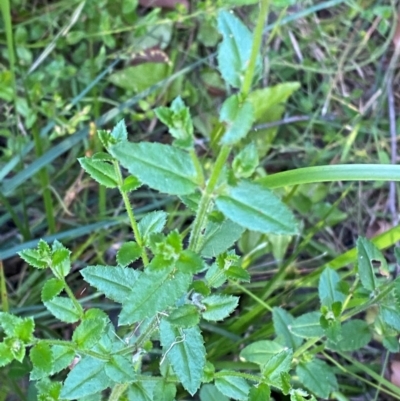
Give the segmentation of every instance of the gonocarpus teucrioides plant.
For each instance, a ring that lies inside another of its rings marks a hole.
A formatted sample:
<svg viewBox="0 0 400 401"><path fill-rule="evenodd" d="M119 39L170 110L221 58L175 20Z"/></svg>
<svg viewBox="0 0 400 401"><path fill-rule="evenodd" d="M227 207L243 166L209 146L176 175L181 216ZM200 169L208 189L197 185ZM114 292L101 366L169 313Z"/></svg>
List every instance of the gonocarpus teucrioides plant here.
<svg viewBox="0 0 400 401"><path fill-rule="evenodd" d="M212 168L205 169L194 148L194 131L190 112L181 98L176 98L169 107L159 107L155 112L160 121L165 124L173 138L172 145L144 142L130 143L124 121L120 121L112 131L97 131L105 151L79 159L82 168L102 186L119 189L135 239L120 246L114 266L97 265L85 267L80 272L85 281L120 306L117 325L125 330L122 339L105 312L96 308L84 309L65 280L71 270L70 251L57 241L50 246L41 240L36 249L24 250L19 256L36 269L50 269L54 275L44 285L41 296L43 304L60 321L76 325L70 341L35 338L33 319L0 313L0 322L4 335L0 348L0 366L23 360L27 351L33 367L29 378L36 383L39 400L100 400L107 394L109 400L121 399L167 401L175 399L178 387L192 397L202 400L269 400L272 387L296 401L325 398L338 389L336 373L326 359L316 357L315 343L322 342L327 350L343 352L356 350L370 342L372 329L364 320L347 320L371 305L379 304L380 310L376 326L384 337L384 344L390 351L399 347L394 338L400 327L399 297L400 286L397 280L388 285L376 277L376 264L385 273L386 262L379 250L368 240L360 238L358 244L358 277L351 291L343 282L335 270L328 268L321 274L318 287L321 309L296 318L279 306L272 309L272 316L276 339L253 342L242 350L239 357L258 366L258 372L239 370L218 370L209 362L200 326L201 321L219 322L231 315L238 305L239 297L223 293L220 289L228 281L235 283L248 282L250 278L233 246L246 230L284 236L293 236L300 232L295 217L279 197L254 177L261 155L257 137L249 135L250 128L271 108L282 102L299 86L295 83L282 84L272 88L251 90L262 73L262 59L259 52L263 26L267 12L267 2L263 1L254 35L229 11L220 11L217 23L223 38L218 51L219 70L226 83L239 91L226 99L219 112L219 120L209 137L216 155ZM193 211L194 219L185 245L185 233L166 230L167 212L154 210L137 221L129 200L130 194L142 185L177 197ZM148 372L145 358L159 343L158 372ZM348 306L356 287L366 302ZM54 376L65 370L65 381L57 381ZM275 99L264 103L259 99L275 93ZM139 259L143 268L134 269L128 266Z"/></svg>

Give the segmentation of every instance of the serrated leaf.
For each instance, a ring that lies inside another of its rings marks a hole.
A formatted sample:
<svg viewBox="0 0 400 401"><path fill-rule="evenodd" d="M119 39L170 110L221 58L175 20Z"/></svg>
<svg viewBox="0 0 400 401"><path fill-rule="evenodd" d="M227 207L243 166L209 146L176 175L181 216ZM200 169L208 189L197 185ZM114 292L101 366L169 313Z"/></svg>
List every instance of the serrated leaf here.
<svg viewBox="0 0 400 401"><path fill-rule="evenodd" d="M383 342L382 342L384 346L388 351L392 353L396 353L399 352L400 349L400 345L397 336L392 336L390 337L388 336L383 338Z"/></svg>
<svg viewBox="0 0 400 401"><path fill-rule="evenodd" d="M11 352L13 356L13 358L22 363L23 360L25 356L26 351L26 347L25 345L20 339L11 337L6 337L8 338L5 338L3 343L8 347Z"/></svg>
<svg viewBox="0 0 400 401"><path fill-rule="evenodd" d="M78 158L78 160L81 166L95 181L107 188L116 188L118 185L118 177L114 166L106 161L94 160L88 157Z"/></svg>
<svg viewBox="0 0 400 401"><path fill-rule="evenodd" d="M34 322L32 317L25 318L21 318L6 312L0 312L0 325L3 329L5 333L8 337L16 337L25 343L30 341L34 328Z"/></svg>
<svg viewBox="0 0 400 401"><path fill-rule="evenodd" d="M176 385L173 383L169 383L164 380L160 381L157 381L153 391L153 400L151 401L173 401L175 400L176 392Z"/></svg>
<svg viewBox="0 0 400 401"><path fill-rule="evenodd" d="M100 292L104 293L106 297L120 303L122 303L130 293L134 284L139 277L141 273L133 269L117 266L102 266L100 265L96 266L90 266L83 269L80 272L87 283L97 288Z"/></svg>
<svg viewBox="0 0 400 401"><path fill-rule="evenodd" d="M206 307L202 314L203 318L210 321L215 321L222 320L231 314L236 308L240 297L232 296L210 295L212 296L206 297L202 300L202 304Z"/></svg>
<svg viewBox="0 0 400 401"><path fill-rule="evenodd" d="M248 398L248 394L250 390L250 387L246 380L240 377L234 376L229 375L229 372L224 371L220 371L218 375L215 380L215 384L219 391L223 394L235 400L246 401Z"/></svg>
<svg viewBox="0 0 400 401"><path fill-rule="evenodd" d="M61 398L69 400L81 399L83 397L100 392L110 386L112 382L105 373L104 368L106 362L90 357L84 357L77 363L68 375L64 383L61 393Z"/></svg>
<svg viewBox="0 0 400 401"><path fill-rule="evenodd" d="M136 242L132 241L129 241L124 243L118 251L117 254L117 260L118 264L122 266L126 266L138 259L141 255L142 251L140 247Z"/></svg>
<svg viewBox="0 0 400 401"><path fill-rule="evenodd" d="M212 384L206 384L201 387L200 394L200 400L203 401L229 401L229 399L224 395Z"/></svg>
<svg viewBox="0 0 400 401"><path fill-rule="evenodd" d="M127 140L128 134L126 129L126 125L124 119L121 119L115 126L111 132L111 136L115 142L114 143L122 142Z"/></svg>
<svg viewBox="0 0 400 401"><path fill-rule="evenodd" d="M311 361L306 363L300 363L296 369L296 373L299 377L300 382L307 388L317 396L324 399L328 399L331 392L337 390L338 384L335 376L331 368L323 360L315 359Z"/></svg>
<svg viewBox="0 0 400 401"><path fill-rule="evenodd" d="M157 143L136 143L122 142L111 147L110 152L130 173L138 177L140 181L152 188L165 193L179 195L189 194L195 191L198 185L197 171L189 154L182 150L171 146Z"/></svg>
<svg viewBox="0 0 400 401"><path fill-rule="evenodd" d="M45 302L43 302L47 309L58 319L64 322L69 323L74 323L82 317L83 313L82 307L79 304L79 308L73 303L71 299L64 297L59 297L57 296L50 300Z"/></svg>
<svg viewBox="0 0 400 401"><path fill-rule="evenodd" d="M368 325L365 321L357 319L353 319L343 324L341 328L341 336L336 343L328 341L327 345L330 349L340 351L355 351L364 347L371 341L372 335L371 331Z"/></svg>
<svg viewBox="0 0 400 401"><path fill-rule="evenodd" d="M269 401L270 399L271 391L269 386L265 383L261 383L256 387L252 387L250 390L249 397L248 401Z"/></svg>
<svg viewBox="0 0 400 401"><path fill-rule="evenodd" d="M168 360L171 364L175 373L178 377L184 388L193 396L199 388L202 380L203 371L206 360L206 353L199 327L183 328L181 329L171 324L167 321L163 319L160 324L160 338L162 346Z"/></svg>
<svg viewBox="0 0 400 401"><path fill-rule="evenodd" d="M38 391L38 398L37 396L38 401L59 401L60 399L60 395L62 384L63 383L57 382L53 382L46 378L45 378L37 382L36 382L35 386Z"/></svg>
<svg viewBox="0 0 400 401"><path fill-rule="evenodd" d="M390 326L399 331L400 331L400 312L397 310L391 307L385 305L381 305L380 308L380 315L383 321Z"/></svg>
<svg viewBox="0 0 400 401"><path fill-rule="evenodd" d="M75 353L73 349L69 347L61 345L54 345L52 347L53 363L51 375L55 374L69 366L75 358Z"/></svg>
<svg viewBox="0 0 400 401"><path fill-rule="evenodd" d="M300 346L303 341L304 340L294 335L290 332L289 327L294 324L294 317L289 313L283 309L279 307L274 307L272 315L273 315L273 321L275 332L279 339L281 339L284 345L291 349L296 350Z"/></svg>
<svg viewBox="0 0 400 401"><path fill-rule="evenodd" d="M129 386L128 393L128 400L131 401L153 401L153 390L156 383L154 382L149 382L143 381L145 382L137 382L133 383Z"/></svg>
<svg viewBox="0 0 400 401"><path fill-rule="evenodd" d="M159 272L144 272L135 282L130 293L123 302L121 312L119 316L119 325L131 324L147 317L153 316L158 312L160 312L172 305L186 292L192 280L192 276L179 272L172 274L170 269Z"/></svg>
<svg viewBox="0 0 400 401"><path fill-rule="evenodd" d="M196 325L199 323L200 317L199 311L197 307L189 304L185 304L173 310L169 315L167 319L169 323L178 326L185 328L191 327Z"/></svg>
<svg viewBox="0 0 400 401"><path fill-rule="evenodd" d="M43 259L41 254L38 250L32 249L27 249L18 253L19 256L27 263L33 267L40 269L43 269L48 267L48 261L44 260Z"/></svg>
<svg viewBox="0 0 400 401"><path fill-rule="evenodd" d="M155 211L144 215L138 224L138 228L142 238L147 245L150 235L156 233L161 233L165 226L168 214L163 211Z"/></svg>
<svg viewBox="0 0 400 401"><path fill-rule="evenodd" d="M193 147L193 125L189 109L185 105L181 97L177 97L171 104L170 108L162 107L155 109L155 113L160 120L167 126L170 134L175 138L174 145L185 149L189 149Z"/></svg>
<svg viewBox="0 0 400 401"><path fill-rule="evenodd" d="M302 338L308 338L321 337L325 334L320 324L320 320L321 314L318 312L311 312L302 315L294 320L293 324L290 325L289 329L291 333Z"/></svg>
<svg viewBox="0 0 400 401"><path fill-rule="evenodd" d="M235 157L232 163L232 167L235 175L238 178L249 178L253 174L259 163L259 158L257 148L255 142L251 142L243 148Z"/></svg>
<svg viewBox="0 0 400 401"><path fill-rule="evenodd" d="M240 266L231 266L227 271L226 269L225 274L228 279L233 280L239 281L250 282L251 277L248 271L247 271L243 268Z"/></svg>
<svg viewBox="0 0 400 401"><path fill-rule="evenodd" d="M228 218L245 228L263 233L286 234L296 234L298 230L295 219L292 213L283 202L270 191L258 184L245 181L240 181L236 187L228 187L225 194L218 196L216 202L218 207L224 214Z"/></svg>
<svg viewBox="0 0 400 401"><path fill-rule="evenodd" d="M175 265L178 270L184 273L195 274L203 270L205 266L201 257L194 252L190 250L185 250L181 252L178 260L176 261Z"/></svg>
<svg viewBox="0 0 400 401"><path fill-rule="evenodd" d="M218 49L218 67L224 80L232 86L236 88L240 88L243 81L245 72L248 66L253 40L253 36L247 27L237 18L232 13L225 11L220 11L218 17L218 29L223 36L223 40ZM257 57L255 76L259 75L262 65L260 56Z"/></svg>
<svg viewBox="0 0 400 401"><path fill-rule="evenodd" d="M31 361L33 365L33 369L30 376L30 380L37 380L50 375L53 365L53 357L52 352L50 346L46 342L40 341L35 345L31 348L29 356Z"/></svg>
<svg viewBox="0 0 400 401"><path fill-rule="evenodd" d="M93 347L100 339L106 326L107 322L105 319L100 318L88 319L83 320L80 324L75 330L71 340L75 342L79 349L89 349Z"/></svg>
<svg viewBox="0 0 400 401"><path fill-rule="evenodd" d="M13 355L10 349L4 342L0 342L0 367L6 366L8 364L14 359Z"/></svg>
<svg viewBox="0 0 400 401"><path fill-rule="evenodd" d="M272 357L285 349L285 346L274 341L266 340L260 340L262 341L257 341L245 347L240 353L240 358L243 360L261 365L265 365Z"/></svg>
<svg viewBox="0 0 400 401"><path fill-rule="evenodd" d="M387 263L380 250L371 242L367 238L359 237L357 241L358 267L358 271L362 285L369 291L375 291L377 284L374 269L374 264L377 263L381 269L387 270Z"/></svg>
<svg viewBox="0 0 400 401"><path fill-rule="evenodd" d="M70 251L59 242L60 241L55 240L52 245L52 265L51 267L53 272L60 277L65 277L69 273L71 268L70 257Z"/></svg>
<svg viewBox="0 0 400 401"><path fill-rule="evenodd" d="M224 145L234 145L244 138L250 130L254 122L254 112L252 104L249 101L240 101L240 95L233 95L226 100L223 104L220 113L220 122L224 123L225 127L225 131L223 134L220 142Z"/></svg>
<svg viewBox="0 0 400 401"><path fill-rule="evenodd" d="M289 372L291 364L293 357L293 351L290 349L285 349L271 357L262 368L262 374L267 380L269 384L275 387L281 388L282 386L281 374Z"/></svg>
<svg viewBox="0 0 400 401"><path fill-rule="evenodd" d="M336 271L330 268L326 268L323 272L320 277L318 289L319 291L319 298L322 306L332 307L332 303L339 302L343 303L346 297L343 293L339 291L340 278Z"/></svg>
<svg viewBox="0 0 400 401"><path fill-rule="evenodd" d="M121 190L127 193L128 193L135 190L141 186L142 184L138 178L134 176L130 175L124 179L123 184L121 187Z"/></svg>
<svg viewBox="0 0 400 401"><path fill-rule="evenodd" d="M244 231L244 228L239 225L228 219L226 219L221 223L217 223L211 222L207 225L205 233L205 239L201 251L201 255L208 258L215 257L224 252L229 248L240 238Z"/></svg>
<svg viewBox="0 0 400 401"><path fill-rule="evenodd" d="M61 293L61 292L64 288L64 281L60 279L54 278L49 278L45 283L42 289L41 295L41 299L43 303L49 301Z"/></svg>
<svg viewBox="0 0 400 401"><path fill-rule="evenodd" d="M120 355L113 355L110 361L107 362L105 366L105 372L108 377L113 381L119 383L128 383L134 381L136 378L136 374L131 363L127 358Z"/></svg>

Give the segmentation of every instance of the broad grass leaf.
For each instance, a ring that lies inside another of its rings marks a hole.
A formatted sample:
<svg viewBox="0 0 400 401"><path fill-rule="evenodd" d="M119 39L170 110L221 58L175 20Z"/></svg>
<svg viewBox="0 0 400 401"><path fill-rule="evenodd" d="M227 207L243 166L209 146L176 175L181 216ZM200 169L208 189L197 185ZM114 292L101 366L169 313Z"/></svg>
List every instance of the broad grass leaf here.
<svg viewBox="0 0 400 401"><path fill-rule="evenodd" d="M261 365L265 365L272 357L285 349L285 346L275 341L265 340L261 340L248 345L240 353L240 358L243 360Z"/></svg>
<svg viewBox="0 0 400 401"><path fill-rule="evenodd" d="M79 304L79 307L73 303L71 299L64 297L58 297L58 296L46 302L43 302L47 309L58 319L64 322L69 323L73 323L77 322L81 318L83 314L83 309Z"/></svg>
<svg viewBox="0 0 400 401"><path fill-rule="evenodd" d="M244 231L244 228L241 226L226 218L222 223L209 222L206 228L205 234L205 238L201 252L202 256L212 258L210 257L215 257L224 252L229 248L240 238Z"/></svg>
<svg viewBox="0 0 400 401"><path fill-rule="evenodd" d="M111 299L117 302L122 303L131 292L132 286L139 277L141 273L133 269L119 266L103 266L99 265L97 266L90 266L83 269L80 272L86 282L95 287L101 292L105 294L107 298Z"/></svg>
<svg viewBox="0 0 400 401"><path fill-rule="evenodd" d="M218 67L224 80L230 85L236 88L241 87L250 57L253 40L253 35L243 23L231 13L227 11L220 11L218 17L218 29L223 36L223 40L219 46L218 51ZM259 76L262 67L261 56L257 57L255 76Z"/></svg>
<svg viewBox="0 0 400 401"><path fill-rule="evenodd" d="M233 95L226 100L223 104L220 113L220 121L225 124L225 131L221 139L221 144L226 145L233 145L239 142L243 138L245 137L252 127L254 120L254 112L252 104L247 101L241 101L238 95Z"/></svg>
<svg viewBox="0 0 400 401"><path fill-rule="evenodd" d="M325 334L320 324L320 320L321 314L318 312L311 312L302 315L297 318L295 318L294 322L290 325L289 329L291 333L299 337L304 338L310 338L321 337Z"/></svg>
<svg viewBox="0 0 400 401"><path fill-rule="evenodd" d="M295 350L300 346L303 341L304 340L300 338L291 333L290 326L294 324L294 317L289 313L283 309L279 307L274 307L272 315L275 332L277 336L282 342L286 346Z"/></svg>
<svg viewBox="0 0 400 401"><path fill-rule="evenodd" d="M104 370L105 364L107 362L87 356L81 359L74 367L68 375L64 383L61 393L61 398L64 399L71 400L80 399L86 396L100 392L110 386L112 382L106 374Z"/></svg>
<svg viewBox="0 0 400 401"><path fill-rule="evenodd" d="M136 374L133 368L132 364L129 359L120 355L113 355L110 361L107 362L105 366L105 372L108 377L113 381L119 383L128 383L134 381L136 378Z"/></svg>
<svg viewBox="0 0 400 401"><path fill-rule="evenodd" d="M328 399L331 392L337 390L338 386L335 374L333 372L330 366L323 361L318 359L315 359L306 363L300 363L296 369L296 373L298 376L301 383L318 397L325 399Z"/></svg>
<svg viewBox="0 0 400 401"><path fill-rule="evenodd" d="M363 287L372 292L376 290L377 284L374 270L376 265L380 270L387 271L387 263L381 252L372 242L365 238L359 237L357 241L358 267L358 271L360 278Z"/></svg>
<svg viewBox="0 0 400 401"><path fill-rule="evenodd" d="M195 191L198 185L197 173L192 160L188 153L180 149L167 145L156 143L148 143L144 142L140 143L122 142L110 147L109 151L129 172L139 178L140 181L152 188L165 193L179 195L189 194Z"/></svg>
<svg viewBox="0 0 400 401"><path fill-rule="evenodd" d="M201 387L200 394L200 401L229 401L228 397L227 397L220 392L215 385L211 384L206 384Z"/></svg>
<svg viewBox="0 0 400 401"><path fill-rule="evenodd" d="M263 233L286 234L296 234L298 230L294 216L284 203L269 190L258 184L245 181L240 181L236 186L227 188L224 194L219 195L216 200L217 206L222 213L231 220L245 228Z"/></svg>
<svg viewBox="0 0 400 401"><path fill-rule="evenodd" d="M246 380L240 377L234 376L229 375L230 372L220 371L218 376L215 380L215 384L219 391L226 396L231 398L235 400L244 401L248 400L248 396L250 389L250 387Z"/></svg>
<svg viewBox="0 0 400 401"><path fill-rule="evenodd" d="M184 388L193 396L199 388L203 377L203 371L206 361L206 352L202 335L198 326L181 329L171 324L167 320L162 320L160 324L160 338L162 346L168 360L171 364L175 373L178 377Z"/></svg>
<svg viewBox="0 0 400 401"><path fill-rule="evenodd" d="M364 320L354 319L343 324L341 328L341 336L339 340L335 343L328 341L327 343L327 347L335 351L355 351L360 349L367 345L372 339L372 334L368 324Z"/></svg>
<svg viewBox="0 0 400 401"><path fill-rule="evenodd" d="M119 316L119 325L131 324L147 317L153 316L157 313L162 311L176 302L187 290L192 280L192 275L186 274L179 272L172 274L170 268L169 270L158 272L145 272L135 282L132 287L131 293L127 296L123 302L121 312Z"/></svg>
<svg viewBox="0 0 400 401"><path fill-rule="evenodd" d="M113 165L107 162L98 160L94 160L88 157L80 158L78 160L81 166L95 181L104 186L108 188L116 188L118 185L118 178L115 169Z"/></svg>
<svg viewBox="0 0 400 401"><path fill-rule="evenodd" d="M320 277L318 289L321 305L326 306L330 308L334 302L338 302L343 303L346 297L343 293L339 291L338 287L340 282L340 278L337 272L332 269L326 268L323 272Z"/></svg>
<svg viewBox="0 0 400 401"><path fill-rule="evenodd" d="M229 295L225 296L219 295L212 295L203 299L202 302L206 309L202 314L203 318L209 321L215 321L222 320L231 314L236 308L238 304L239 298L235 296L231 296Z"/></svg>

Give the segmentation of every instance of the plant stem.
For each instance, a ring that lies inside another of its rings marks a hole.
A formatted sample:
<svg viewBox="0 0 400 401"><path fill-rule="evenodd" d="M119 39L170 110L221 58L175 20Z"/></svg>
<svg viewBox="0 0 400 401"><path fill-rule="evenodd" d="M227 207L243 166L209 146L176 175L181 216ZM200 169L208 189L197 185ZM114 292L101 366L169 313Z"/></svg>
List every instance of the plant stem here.
<svg viewBox="0 0 400 401"><path fill-rule="evenodd" d="M212 196L214 190L218 182L219 177L229 155L231 147L224 145L221 148L215 164L212 173L201 198L198 210L191 233L189 244L189 249L198 252L201 248L203 236L202 233L206 225L208 212L211 204Z"/></svg>
<svg viewBox="0 0 400 401"><path fill-rule="evenodd" d="M129 198L126 192L122 189L123 181L120 169L118 162L114 161L114 166L118 179L119 183L118 187L122 197L129 219L131 227L133 231L136 242L140 246L142 250L142 254L141 256L144 266L147 266L149 262L148 258L143 241L134 214L133 210L130 203Z"/></svg>
<svg viewBox="0 0 400 401"><path fill-rule="evenodd" d="M1 298L2 311L5 312L9 312L8 294L7 293L6 282L3 265L2 261L0 259L0 286Z"/></svg>
<svg viewBox="0 0 400 401"><path fill-rule="evenodd" d="M261 0L260 11L258 17L256 26L254 32L253 41L250 58L241 89L241 93L245 99L246 98L251 88L260 47L261 45L264 26L268 13L269 4L269 0Z"/></svg>

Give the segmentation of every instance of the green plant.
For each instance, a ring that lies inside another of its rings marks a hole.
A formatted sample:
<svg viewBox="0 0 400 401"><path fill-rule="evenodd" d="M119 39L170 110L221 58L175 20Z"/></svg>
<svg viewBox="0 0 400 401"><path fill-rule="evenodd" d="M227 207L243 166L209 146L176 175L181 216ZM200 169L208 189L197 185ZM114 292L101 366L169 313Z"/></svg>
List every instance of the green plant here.
<svg viewBox="0 0 400 401"><path fill-rule="evenodd" d="M0 313L0 325L5 333L0 348L0 366L24 359L27 347L33 368L29 379L36 381L40 400L64 399L101 400L103 390L110 388L109 400L174 400L179 385L192 396L198 391L201 401L230 398L240 400L269 400L271 387L297 401L316 398L306 392L303 387L320 398L327 398L338 389L337 375L341 372L334 368L333 352L345 358L345 353L356 350L368 344L374 331L381 336L384 345L390 352L398 351L397 332L400 328L400 280L390 281L387 263L378 248L370 241L360 237L357 244L358 262L349 279L343 281L331 265L320 273L318 288L320 309L295 318L281 307L271 309L276 339L252 342L240 352L242 360L252 363L251 369L216 369L209 360L199 325L200 320L218 322L228 317L237 307L240 298L228 293L227 282L238 287L250 277L234 247L245 229L289 239L300 232L293 213L270 189L309 182L360 179L380 180L399 179L399 169L364 165L357 168L326 166L322 169L302 169L261 178L257 171L259 160L267 150L257 145L261 135L249 131L265 112L281 113L281 104L299 85L288 84L251 91L263 71L259 50L268 1L263 1L254 37L236 17L225 11L219 13L218 24L223 40L218 53L219 69L226 83L240 92L227 98L220 111L219 120L210 136L210 143L216 155L214 162L200 160L195 151L192 120L188 109L178 96L170 106L156 109L156 115L167 127L174 140L172 145L143 142L130 143L124 121L119 122L112 131L98 130L98 136L106 151L79 160L82 168L104 187L118 189L125 205L135 240L125 242L117 252L117 266L88 266L81 270L84 280L121 307L118 333L104 311L97 308L84 309L65 280L71 270L70 253L58 240L51 247L41 240L36 248L19 253L27 263L38 269L50 268L54 277L47 280L42 290L42 300L47 309L62 322L76 324L71 341L35 338L33 319L14 316L6 312ZM194 215L193 223L186 230L163 233L168 215L163 211L153 211L137 221L128 196L143 184L164 193L178 196ZM379 309L372 324L353 317L377 305ZM65 383L49 378L70 367ZM384 383L386 393L398 395L400 391L388 383ZM138 261L143 268L133 269L128 265ZM274 98L267 102L264 97L272 93ZM122 176L121 165L130 175Z"/></svg>

